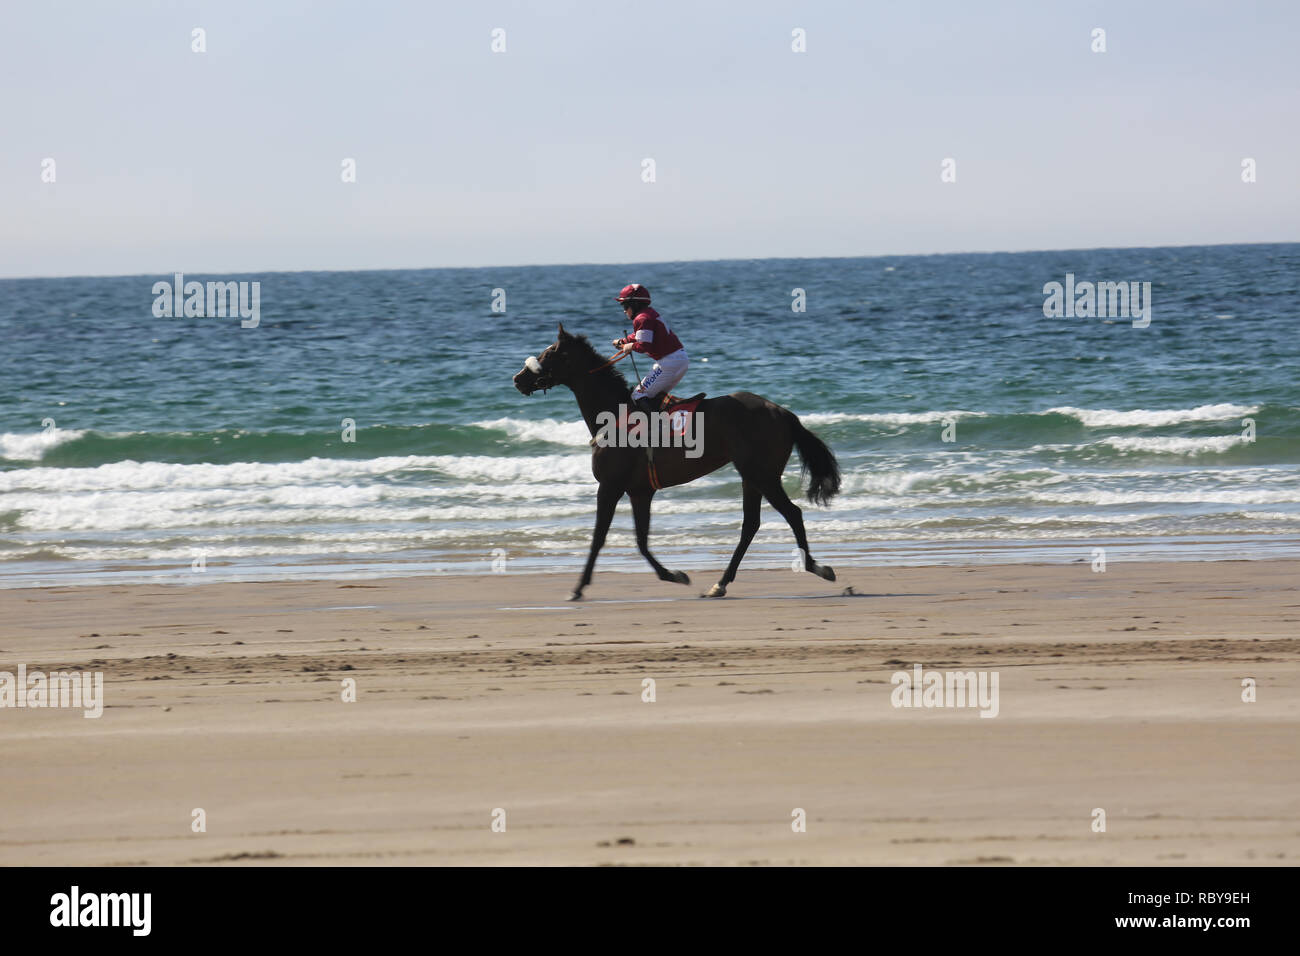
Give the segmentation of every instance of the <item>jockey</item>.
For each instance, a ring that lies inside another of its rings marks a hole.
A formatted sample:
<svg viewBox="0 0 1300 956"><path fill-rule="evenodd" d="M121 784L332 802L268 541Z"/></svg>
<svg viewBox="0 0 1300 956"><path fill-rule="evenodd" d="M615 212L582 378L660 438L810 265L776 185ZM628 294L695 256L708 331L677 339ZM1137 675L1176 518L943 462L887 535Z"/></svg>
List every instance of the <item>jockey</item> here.
<svg viewBox="0 0 1300 956"><path fill-rule="evenodd" d="M625 352L632 351L642 352L654 360L654 366L632 393L633 406L645 412L654 411L664 395L681 381L688 368L689 358L680 341L657 311L650 307L650 294L644 286L637 282L623 288L617 297L628 318L632 320L634 331L629 337L614 340L612 344Z"/></svg>

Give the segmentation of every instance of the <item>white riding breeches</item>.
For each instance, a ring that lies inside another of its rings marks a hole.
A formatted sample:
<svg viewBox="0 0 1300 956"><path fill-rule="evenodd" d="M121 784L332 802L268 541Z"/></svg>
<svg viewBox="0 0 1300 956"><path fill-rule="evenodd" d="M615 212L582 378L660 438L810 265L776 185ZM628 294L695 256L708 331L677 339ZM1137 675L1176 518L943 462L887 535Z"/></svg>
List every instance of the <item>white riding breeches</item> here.
<svg viewBox="0 0 1300 956"><path fill-rule="evenodd" d="M681 381L687 370L690 361L684 348L671 353L656 361L652 369L640 383L632 395L633 400L660 395L668 392Z"/></svg>

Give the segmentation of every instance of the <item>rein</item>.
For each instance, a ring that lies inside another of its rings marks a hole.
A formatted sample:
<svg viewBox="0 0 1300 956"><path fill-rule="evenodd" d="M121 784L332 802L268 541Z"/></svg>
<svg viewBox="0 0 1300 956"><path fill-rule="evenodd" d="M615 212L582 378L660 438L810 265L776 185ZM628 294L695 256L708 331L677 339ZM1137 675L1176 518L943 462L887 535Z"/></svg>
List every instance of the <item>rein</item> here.
<svg viewBox="0 0 1300 956"><path fill-rule="evenodd" d="M631 354L631 351L623 352L621 351L603 364L588 371L588 375L597 372L611 366Z"/></svg>

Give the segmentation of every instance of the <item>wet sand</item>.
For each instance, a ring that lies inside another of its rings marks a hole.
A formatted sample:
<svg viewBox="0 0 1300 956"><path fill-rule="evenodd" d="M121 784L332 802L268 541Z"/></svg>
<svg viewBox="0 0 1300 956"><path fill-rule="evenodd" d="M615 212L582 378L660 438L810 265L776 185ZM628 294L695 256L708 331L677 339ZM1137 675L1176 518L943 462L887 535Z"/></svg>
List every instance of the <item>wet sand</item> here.
<svg viewBox="0 0 1300 956"><path fill-rule="evenodd" d="M0 591L0 670L102 670L107 704L99 720L70 709L0 709L6 780L0 800L0 864L936 864L1296 864L1300 850L1300 561L1120 563L1094 574L1088 564L841 569L838 583L783 571L745 572L724 600L699 600L706 579L682 588L643 574L599 574L584 603L565 602L574 575L439 576L375 581L137 585ZM891 675L918 664L929 670L998 672L998 716L988 719L972 707L892 707ZM1243 678L1257 681L1256 702L1242 702ZM194 809L205 811L206 833L191 830ZM356 679L356 702L341 700L347 678ZM792 830L795 809L804 810L806 833ZM1106 811L1105 832L1094 832L1095 809ZM504 811L504 832L493 831L495 809ZM654 680L654 702L643 701L646 678Z"/></svg>

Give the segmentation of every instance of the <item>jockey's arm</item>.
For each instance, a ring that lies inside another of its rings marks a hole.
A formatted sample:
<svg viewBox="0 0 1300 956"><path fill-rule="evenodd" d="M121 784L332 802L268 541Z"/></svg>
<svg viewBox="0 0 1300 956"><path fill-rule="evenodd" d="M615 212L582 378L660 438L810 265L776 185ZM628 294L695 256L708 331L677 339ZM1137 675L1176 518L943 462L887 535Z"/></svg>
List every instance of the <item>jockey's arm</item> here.
<svg viewBox="0 0 1300 956"><path fill-rule="evenodd" d="M653 339L653 331L648 328L644 328L645 322L641 322L639 315L633 324L633 334L614 340L612 344L624 352L628 351L647 352L647 346Z"/></svg>
<svg viewBox="0 0 1300 956"><path fill-rule="evenodd" d="M626 350L630 349L643 353L647 352L648 347L653 340L654 332L649 326L649 320L643 321L643 316L638 316L634 321L632 335L628 336Z"/></svg>

